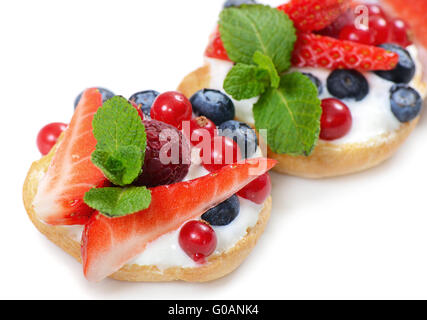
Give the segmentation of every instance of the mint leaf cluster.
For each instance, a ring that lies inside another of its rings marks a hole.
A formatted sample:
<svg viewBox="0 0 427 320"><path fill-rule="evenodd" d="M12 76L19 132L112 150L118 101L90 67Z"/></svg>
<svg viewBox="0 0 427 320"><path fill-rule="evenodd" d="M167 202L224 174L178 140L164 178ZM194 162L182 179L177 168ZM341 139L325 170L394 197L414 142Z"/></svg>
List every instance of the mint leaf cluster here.
<svg viewBox="0 0 427 320"><path fill-rule="evenodd" d="M319 136L321 110L316 87L308 78L300 73L285 74L291 66L291 59L296 39L296 33L293 23L285 13L269 6L259 5L244 5L238 8L230 8L223 10L220 16L219 29L224 46L230 59L236 63L227 76L223 85L226 92L238 100L260 97L253 110L256 129L267 129L267 142L272 151L282 154L299 155L311 155Z"/></svg>
<svg viewBox="0 0 427 320"><path fill-rule="evenodd" d="M92 156L92 162L101 169L107 178L115 185L124 186L130 184L136 179L140 172L144 159L146 144L146 138L145 129L136 110L124 97L116 96L105 102L101 108L99 108L93 119L93 133L97 142L96 149Z"/></svg>
<svg viewBox="0 0 427 320"><path fill-rule="evenodd" d="M140 211L147 208L151 201L150 191L145 187L129 187L141 173L145 155L146 143L146 137L145 128L137 111L124 97L116 96L104 102L104 103L94 116L92 124L94 137L97 141L96 149L92 154L91 159L94 165L99 168L110 182L119 187L92 189L85 194L84 200L86 204L107 216L112 217L122 216Z"/></svg>

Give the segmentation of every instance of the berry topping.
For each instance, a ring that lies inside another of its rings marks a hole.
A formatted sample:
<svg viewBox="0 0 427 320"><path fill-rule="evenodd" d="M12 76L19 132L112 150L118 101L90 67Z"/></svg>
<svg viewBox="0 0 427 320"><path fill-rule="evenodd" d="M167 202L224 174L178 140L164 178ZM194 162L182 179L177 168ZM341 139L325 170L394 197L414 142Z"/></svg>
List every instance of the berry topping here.
<svg viewBox="0 0 427 320"><path fill-rule="evenodd" d="M413 33L417 40L427 48L427 21L426 17L427 7L427 1L423 0L383 0L394 12L398 13L400 18L405 20L409 24L411 28L411 33ZM404 46L404 44L399 44Z"/></svg>
<svg viewBox="0 0 427 320"><path fill-rule="evenodd" d="M200 156L202 160L202 163L206 170L213 172L219 170L223 167L227 165L235 163L241 160L241 152L239 146L231 139L227 137L219 136L215 136L211 141L210 146L203 147L200 151Z"/></svg>
<svg viewBox="0 0 427 320"><path fill-rule="evenodd" d="M218 126L224 122L230 120L234 119L235 115L235 108L233 103L231 99L225 94L220 91L211 89L204 89L197 92L192 96L190 100L193 108L194 113L198 116L204 116L211 120Z"/></svg>
<svg viewBox="0 0 427 320"><path fill-rule="evenodd" d="M142 121L143 120L145 119L145 115L141 109L135 102L131 101L130 100L131 105L138 111L138 114Z"/></svg>
<svg viewBox="0 0 427 320"><path fill-rule="evenodd" d="M370 45L374 44L375 40L375 37L371 30L367 28L358 29L354 24L343 27L339 35L339 39L344 40L355 42L363 44Z"/></svg>
<svg viewBox="0 0 427 320"><path fill-rule="evenodd" d="M263 204L264 202L270 194L272 188L271 183L271 179L269 173L265 173L253 181L236 194L241 197L249 200L257 204Z"/></svg>
<svg viewBox="0 0 427 320"><path fill-rule="evenodd" d="M244 163L235 164L225 167L218 172L193 180L155 188L151 189L151 202L149 208L131 215L115 218L109 218L97 213L90 220L85 226L82 238L82 260L84 273L89 281L99 281L118 270L125 264L143 251L147 244L157 239L164 234L177 230L188 220L197 219L209 208L227 199L256 178L272 168L278 162L264 158L248 160Z"/></svg>
<svg viewBox="0 0 427 320"><path fill-rule="evenodd" d="M303 74L309 78L317 88L318 92L318 95L321 95L323 92L323 85L320 79L312 74L310 73L301 73Z"/></svg>
<svg viewBox="0 0 427 320"><path fill-rule="evenodd" d="M339 38L339 35L342 29L346 26L350 25L354 25L354 22L356 17L353 9L350 8L345 11L335 20L328 26L322 30L318 31L319 34L335 38Z"/></svg>
<svg viewBox="0 0 427 320"><path fill-rule="evenodd" d="M374 39L373 44L375 45L379 45L388 42L390 38L391 31L389 22L383 17L381 16L372 16L374 17L370 17L369 24L369 30L373 36Z"/></svg>
<svg viewBox="0 0 427 320"><path fill-rule="evenodd" d="M329 76L327 80L327 87L329 92L334 96L341 99L354 99L357 101L361 101L366 97L369 92L369 86L368 82L363 74L355 70L339 69L333 71Z"/></svg>
<svg viewBox="0 0 427 320"><path fill-rule="evenodd" d="M50 123L42 128L39 132L37 138L37 146L40 152L43 156L48 154L57 141L62 132L67 128L67 124L61 123Z"/></svg>
<svg viewBox="0 0 427 320"><path fill-rule="evenodd" d="M378 70L390 70L396 67L399 59L397 54L377 47L365 45L349 41L338 40L333 38L307 33L300 33L297 40L292 60L295 67L322 67L330 69L340 69L344 68L351 69L356 69L361 71Z"/></svg>
<svg viewBox="0 0 427 320"><path fill-rule="evenodd" d="M229 120L221 124L218 128L218 134L229 138L234 140L238 145L242 154L242 158L248 158L255 154L257 150L258 144L258 140L254 130L250 126L245 123L233 120Z"/></svg>
<svg viewBox="0 0 427 320"><path fill-rule="evenodd" d="M351 113L349 109L344 103L339 100L332 98L322 100L321 107L322 107L321 126L320 138L324 140L333 140L338 139L346 135L350 130L352 126L352 118Z"/></svg>
<svg viewBox="0 0 427 320"><path fill-rule="evenodd" d="M159 95L155 100L151 108L150 114L152 119L158 120L171 125L177 128L181 128L182 121L189 121L192 116L192 106L189 100L182 94L178 92L166 92Z"/></svg>
<svg viewBox="0 0 427 320"><path fill-rule="evenodd" d="M71 121L52 159L51 164L40 182L37 192L33 202L34 209L40 219L46 223L53 225L62 225L85 224L94 211L85 204L83 200L85 193L94 187L101 185L106 179L101 170L92 163L91 158L97 142L93 134L92 124L94 115L102 103L102 97L100 91L94 88L85 91L75 111Z"/></svg>
<svg viewBox="0 0 427 320"><path fill-rule="evenodd" d="M136 183L143 186L152 187L170 184L182 181L187 174L191 163L191 154L188 142L181 132L174 127L165 123L153 120L144 121L147 140L147 145L145 153L145 159L141 174Z"/></svg>
<svg viewBox="0 0 427 320"><path fill-rule="evenodd" d="M422 107L422 99L420 95L417 91L410 87L405 84L396 84L391 88L390 93L390 97L391 109L393 113L399 121L403 123L411 121L419 115Z"/></svg>
<svg viewBox="0 0 427 320"><path fill-rule="evenodd" d="M410 45L411 41L409 40L408 31L409 28L407 24L402 20L397 18L390 21L391 31L391 37L390 41L401 46L406 47Z"/></svg>
<svg viewBox="0 0 427 320"><path fill-rule="evenodd" d="M224 60L230 60L222 42L220 34L218 27L217 28L210 37L208 45L205 51L205 56L212 58L214 58Z"/></svg>
<svg viewBox="0 0 427 320"><path fill-rule="evenodd" d="M409 52L400 46L393 44L381 44L380 47L395 53L399 56L399 58L397 66L391 70L385 71L376 71L375 73L379 76L387 80L392 81L396 83L409 83L413 78L415 74L416 68L415 64Z"/></svg>
<svg viewBox="0 0 427 320"><path fill-rule="evenodd" d="M367 6L369 14L370 17L377 16L379 16L385 18L387 17L383 9L379 5L375 4L368 4L365 6Z"/></svg>
<svg viewBox="0 0 427 320"><path fill-rule="evenodd" d="M192 145L196 146L200 143L205 139L211 140L216 134L217 127L213 122L204 116L199 116L201 117L193 118L189 123L189 130L188 134L184 131L188 139Z"/></svg>
<svg viewBox="0 0 427 320"><path fill-rule="evenodd" d="M234 7L238 7L244 4L248 4L248 5L252 4L256 4L258 3L254 0L227 0L224 4L224 8Z"/></svg>
<svg viewBox="0 0 427 320"><path fill-rule="evenodd" d="M320 30L331 24L341 13L345 11L348 6L349 1L337 0L293 0L278 7L278 9L284 11L294 23L296 28L302 31L307 31Z"/></svg>
<svg viewBox="0 0 427 320"><path fill-rule="evenodd" d="M102 96L102 102L104 102L109 99L115 96L115 94L111 91L107 89L100 87L95 88L98 89ZM75 110L79 103L81 98L84 91L83 90L76 98L74 104L74 105Z"/></svg>
<svg viewBox="0 0 427 320"><path fill-rule="evenodd" d="M202 221L197 221L193 220L186 223L181 229L179 235L179 243L184 252L196 262L202 264L206 262L206 257L210 256L215 250L217 245L217 238L215 232L210 225Z"/></svg>
<svg viewBox="0 0 427 320"><path fill-rule="evenodd" d="M202 215L201 219L207 222L213 226L224 226L228 225L235 220L239 213L240 209L240 203L238 198L235 194L232 197L226 200L215 207L212 208Z"/></svg>
<svg viewBox="0 0 427 320"><path fill-rule="evenodd" d="M150 111L155 99L156 99L159 94L159 92L152 90L146 90L148 91L143 91L133 94L129 99L129 101L134 102L143 113L148 117L150 117Z"/></svg>

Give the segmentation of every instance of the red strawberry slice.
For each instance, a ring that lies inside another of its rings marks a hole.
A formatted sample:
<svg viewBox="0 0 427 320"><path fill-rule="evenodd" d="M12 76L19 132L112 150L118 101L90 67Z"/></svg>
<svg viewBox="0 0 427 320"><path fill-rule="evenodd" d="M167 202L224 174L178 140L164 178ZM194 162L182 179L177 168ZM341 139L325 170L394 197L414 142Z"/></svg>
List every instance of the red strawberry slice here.
<svg viewBox="0 0 427 320"><path fill-rule="evenodd" d="M151 189L152 201L149 208L137 213L118 218L108 218L100 214L94 215L86 225L84 231L82 239L82 255L84 274L89 281L99 281L118 270L125 264L144 250L147 244L167 233L176 230L184 223L189 220L198 218L210 208L227 199L252 181L272 168L278 162L268 159L260 158L248 160L244 163L238 163L227 166L216 172L194 180L170 185L156 187Z"/></svg>
<svg viewBox="0 0 427 320"><path fill-rule="evenodd" d="M299 30L304 31L309 31L320 30L328 26L335 20L348 8L351 1L347 0L291 0L291 1L278 7L278 9L285 12L294 23L295 27Z"/></svg>
<svg viewBox="0 0 427 320"><path fill-rule="evenodd" d="M322 36L310 33L299 33L297 42L296 42L292 60L294 66L299 67L321 67L331 69L337 69L341 68L352 69L356 69L361 71L382 70L390 70L396 67L399 60L398 54L377 47L355 43L356 42L338 40L330 37Z"/></svg>
<svg viewBox="0 0 427 320"><path fill-rule="evenodd" d="M91 188L105 184L106 180L103 174L91 161L91 154L95 150L96 142L92 130L92 120L95 113L102 104L102 94L96 89L88 89L83 95L68 128L65 132L46 174L40 182L38 191L33 202L33 207L39 218L47 224L56 225L85 224L94 211L83 202L83 196Z"/></svg>
<svg viewBox="0 0 427 320"><path fill-rule="evenodd" d="M208 46L207 47L205 51L205 56L212 58L214 58L224 60L230 60L227 53L220 36L219 29L218 25L216 29L210 37Z"/></svg>

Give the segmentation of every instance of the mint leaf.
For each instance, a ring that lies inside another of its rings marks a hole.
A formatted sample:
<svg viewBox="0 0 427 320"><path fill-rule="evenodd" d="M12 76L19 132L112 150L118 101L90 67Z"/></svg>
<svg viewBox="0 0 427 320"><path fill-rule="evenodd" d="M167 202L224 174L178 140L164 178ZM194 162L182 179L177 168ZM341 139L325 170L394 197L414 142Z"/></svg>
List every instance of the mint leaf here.
<svg viewBox="0 0 427 320"><path fill-rule="evenodd" d="M267 71L259 68L253 65L249 65L238 63L230 70L224 82L224 90L235 99L238 100L248 99L254 97L256 97L263 93L269 85L269 75Z"/></svg>
<svg viewBox="0 0 427 320"><path fill-rule="evenodd" d="M130 184L137 178L141 171L145 153L146 143L146 136L145 129L136 109L124 97L115 96L105 102L101 108L99 108L93 119L93 132L97 141L96 150L92 155L92 162L99 167L107 178L116 185L123 186Z"/></svg>
<svg viewBox="0 0 427 320"><path fill-rule="evenodd" d="M311 154L318 139L320 130L320 120L321 112L320 101L317 96L318 93L316 88L309 78L297 72L294 72L281 77L279 88L270 88L261 96L259 101L254 106L253 111L257 130L263 129L267 129L267 141L269 146L274 152L282 154L299 155L305 155L307 156Z"/></svg>
<svg viewBox="0 0 427 320"><path fill-rule="evenodd" d="M85 194L84 199L85 203L102 214L109 217L119 217L138 212L149 207L151 200L151 192L145 187L136 187L120 188L113 187L109 188L95 188L90 190Z"/></svg>
<svg viewBox="0 0 427 320"><path fill-rule="evenodd" d="M291 65L291 56L296 38L295 29L292 22L285 13L269 6L257 5L244 5L238 8L235 7L226 9L221 12L219 24L221 37L228 55L232 61L249 65L253 63L253 58L256 51L258 51L271 59L279 74L287 70Z"/></svg>
<svg viewBox="0 0 427 320"><path fill-rule="evenodd" d="M101 169L106 176L108 180L117 185L126 185L130 184L140 175L143 162L142 150L135 146L120 146L111 153L100 149L93 152L92 157L92 161L97 167Z"/></svg>
<svg viewBox="0 0 427 320"><path fill-rule="evenodd" d="M260 68L265 70L268 72L270 79L270 83L273 88L278 88L280 82L280 78L278 73L271 58L263 54L259 51L256 51L254 55L253 60L259 67Z"/></svg>

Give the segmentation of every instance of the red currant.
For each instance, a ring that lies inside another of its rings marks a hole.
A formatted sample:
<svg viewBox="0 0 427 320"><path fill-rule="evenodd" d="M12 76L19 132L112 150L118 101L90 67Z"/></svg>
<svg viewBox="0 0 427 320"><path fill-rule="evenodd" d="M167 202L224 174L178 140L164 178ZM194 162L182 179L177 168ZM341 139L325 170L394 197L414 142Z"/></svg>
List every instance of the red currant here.
<svg viewBox="0 0 427 320"><path fill-rule="evenodd" d="M59 137L63 131L67 128L67 124L61 123L50 123L41 129L38 134L37 139L37 145L39 150L42 155L45 155L49 153L51 149L56 143Z"/></svg>
<svg viewBox="0 0 427 320"><path fill-rule="evenodd" d="M201 117L194 118L190 120L188 133L185 134L192 145L196 146L204 140L202 139L207 139L210 141L215 137L217 132L217 128L215 124L210 120L204 116L199 116Z"/></svg>
<svg viewBox="0 0 427 320"><path fill-rule="evenodd" d="M324 140L333 140L338 139L346 135L350 131L352 124L352 117L351 113L349 109L344 103L339 100L332 98L322 100L321 106L323 111L321 118L321 127L320 138Z"/></svg>
<svg viewBox="0 0 427 320"><path fill-rule="evenodd" d="M271 179L269 174L265 173L250 183L236 194L241 197L249 200L257 204L263 204L264 202L270 194L272 189L271 184Z"/></svg>
<svg viewBox="0 0 427 320"><path fill-rule="evenodd" d="M390 26L387 20L381 16L375 16L370 18L369 23L369 29L372 35L374 35L374 43L372 44L378 45L383 44L389 41L390 35Z"/></svg>
<svg viewBox="0 0 427 320"><path fill-rule="evenodd" d="M408 36L408 30L409 28L405 21L404 21L400 19L394 19L390 21L391 29L391 40L392 42L402 46L405 47L409 46L411 43Z"/></svg>
<svg viewBox="0 0 427 320"><path fill-rule="evenodd" d="M164 122L180 129L183 121L189 121L192 116L192 106L189 100L182 94L178 92L165 92L157 97L153 104L150 112L151 118L160 121Z"/></svg>
<svg viewBox="0 0 427 320"><path fill-rule="evenodd" d="M206 262L206 257L210 256L215 250L217 245L217 239L216 234L212 227L206 223L202 221L193 221L195 220L187 222L180 231L179 236L179 243L181 247L187 255L191 257L196 262L201 264Z"/></svg>
<svg viewBox="0 0 427 320"><path fill-rule="evenodd" d="M386 19L387 19L387 16L383 9L382 10L381 6L374 4L368 4L367 7L368 7L369 17L371 18L374 16L380 16Z"/></svg>
<svg viewBox="0 0 427 320"><path fill-rule="evenodd" d="M132 106L138 111L138 114L143 122L144 119L144 114L142 110L135 102L131 101Z"/></svg>
<svg viewBox="0 0 427 320"><path fill-rule="evenodd" d="M206 170L213 172L219 170L223 167L230 164L237 162L241 160L241 152L239 147L235 141L227 137L221 136L216 136L210 141L210 145L203 144L201 150L200 155L202 159L202 163Z"/></svg>
<svg viewBox="0 0 427 320"><path fill-rule="evenodd" d="M368 28L359 29L354 25L350 25L343 27L339 35L339 39L351 41L363 44L371 45L373 44L375 39L373 34L372 34Z"/></svg>

